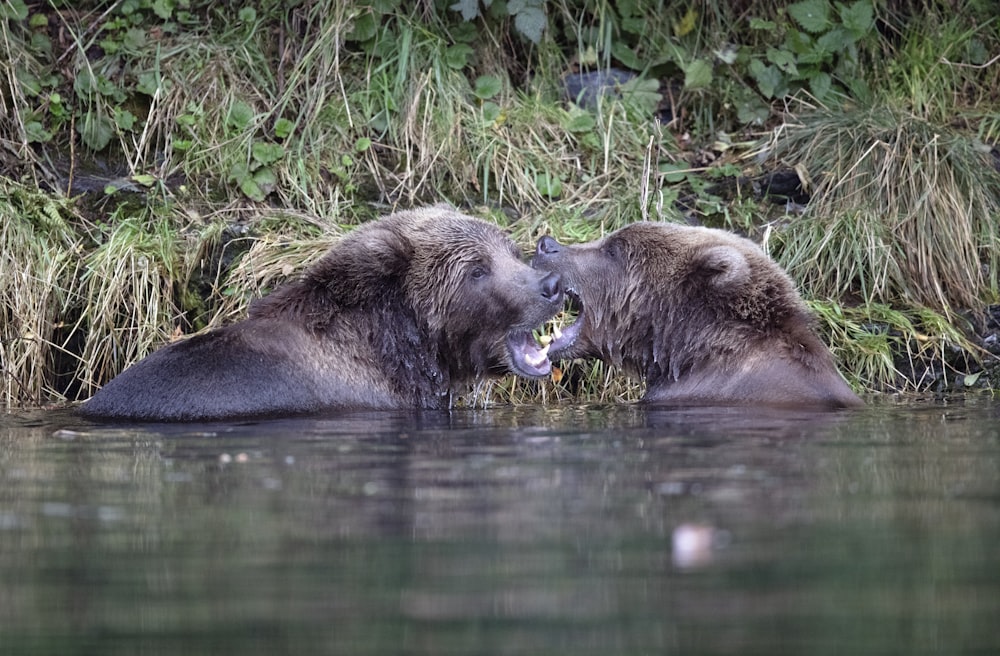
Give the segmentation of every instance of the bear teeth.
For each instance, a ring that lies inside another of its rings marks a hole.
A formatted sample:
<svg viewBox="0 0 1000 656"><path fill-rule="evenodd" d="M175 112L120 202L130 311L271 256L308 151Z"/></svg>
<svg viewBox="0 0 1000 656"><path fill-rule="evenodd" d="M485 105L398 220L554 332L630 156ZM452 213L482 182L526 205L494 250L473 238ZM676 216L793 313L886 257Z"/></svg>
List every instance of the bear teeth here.
<svg viewBox="0 0 1000 656"><path fill-rule="evenodd" d="M549 349L549 345L547 344L533 354L531 353L526 353L524 357L526 363L533 367L539 367L546 361Z"/></svg>

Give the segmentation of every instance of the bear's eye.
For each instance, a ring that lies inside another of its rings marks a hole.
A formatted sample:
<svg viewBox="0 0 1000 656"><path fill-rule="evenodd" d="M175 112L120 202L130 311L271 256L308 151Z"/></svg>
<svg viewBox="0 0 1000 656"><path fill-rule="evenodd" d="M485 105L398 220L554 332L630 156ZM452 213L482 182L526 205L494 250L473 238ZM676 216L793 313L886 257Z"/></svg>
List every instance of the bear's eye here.
<svg viewBox="0 0 1000 656"><path fill-rule="evenodd" d="M485 266L481 265L474 265L469 271L469 276L474 280L480 280L488 275L489 271Z"/></svg>

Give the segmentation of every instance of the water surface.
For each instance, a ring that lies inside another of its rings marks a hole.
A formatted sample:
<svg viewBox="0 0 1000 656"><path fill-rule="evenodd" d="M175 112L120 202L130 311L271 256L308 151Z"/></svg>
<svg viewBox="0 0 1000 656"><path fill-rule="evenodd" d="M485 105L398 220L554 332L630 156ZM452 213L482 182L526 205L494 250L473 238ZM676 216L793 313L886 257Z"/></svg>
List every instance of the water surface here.
<svg viewBox="0 0 1000 656"><path fill-rule="evenodd" d="M422 413L360 413L318 418L221 424L105 426L84 422L63 411L0 415L0 652L6 654L681 654L1000 654L1000 403L986 400L885 405L856 412L819 414L756 410L658 410L635 407L531 407Z"/></svg>

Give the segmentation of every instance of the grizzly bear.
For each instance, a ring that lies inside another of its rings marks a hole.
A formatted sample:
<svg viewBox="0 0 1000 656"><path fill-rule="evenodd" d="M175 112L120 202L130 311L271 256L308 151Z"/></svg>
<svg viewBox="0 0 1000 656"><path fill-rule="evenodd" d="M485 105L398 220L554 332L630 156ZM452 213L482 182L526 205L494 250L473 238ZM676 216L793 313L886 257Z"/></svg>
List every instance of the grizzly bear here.
<svg viewBox="0 0 1000 656"><path fill-rule="evenodd" d="M578 308L577 320L550 343L550 359L595 358L643 376L646 383L645 402L672 405L742 405L852 407L862 403L838 373L831 353L814 331L814 320L787 274L749 240L722 230L663 223L644 222L630 225L590 243L566 247L550 237L540 238L531 264L540 270L560 274L567 295Z"/></svg>
<svg viewBox="0 0 1000 656"><path fill-rule="evenodd" d="M476 379L512 372L527 377L545 377L551 366L531 332L563 308L564 300L558 275L537 271L524 262L516 244L498 227L442 206L396 213L359 227L339 242L298 280L288 283L251 305L248 319L170 344L125 370L80 407L79 413L90 418L162 421L187 421L287 415L344 409L442 408Z"/></svg>

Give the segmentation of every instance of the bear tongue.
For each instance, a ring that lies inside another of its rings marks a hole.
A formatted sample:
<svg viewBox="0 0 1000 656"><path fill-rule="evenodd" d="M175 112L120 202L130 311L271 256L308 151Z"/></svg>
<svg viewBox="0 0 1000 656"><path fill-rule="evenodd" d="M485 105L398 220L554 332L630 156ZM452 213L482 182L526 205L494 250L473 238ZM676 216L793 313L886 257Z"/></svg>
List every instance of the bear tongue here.
<svg viewBox="0 0 1000 656"><path fill-rule="evenodd" d="M511 368L515 373L528 377L540 377L548 375L551 371L551 364L548 357L549 346L541 347L537 344L529 331L508 334L507 347L511 362Z"/></svg>

